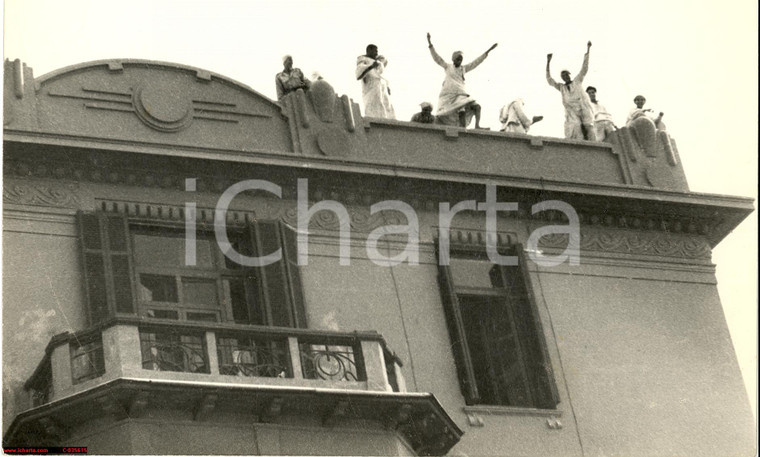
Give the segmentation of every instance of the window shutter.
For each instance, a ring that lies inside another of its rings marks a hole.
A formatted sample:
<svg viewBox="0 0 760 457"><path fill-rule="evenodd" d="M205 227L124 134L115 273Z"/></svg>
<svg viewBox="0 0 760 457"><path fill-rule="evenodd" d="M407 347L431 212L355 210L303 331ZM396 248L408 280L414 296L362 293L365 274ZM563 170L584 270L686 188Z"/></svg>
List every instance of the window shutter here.
<svg viewBox="0 0 760 457"><path fill-rule="evenodd" d="M89 213L78 212L77 216L82 254L88 321L91 326L113 316L116 312L134 314L135 310L133 289L132 260L127 219L119 214L109 214L102 212Z"/></svg>
<svg viewBox="0 0 760 457"><path fill-rule="evenodd" d="M292 302L295 320L295 327L302 328L308 328L299 267L297 263L297 241L296 232L281 222L279 223L283 244L283 258L289 285L289 292Z"/></svg>
<svg viewBox="0 0 760 457"><path fill-rule="evenodd" d="M522 247L517 245L519 267L513 267L520 270L520 285L523 289L521 294L524 298L519 305L529 318L524 320L528 324L525 337L529 340L528 346L533 348L533 361L535 365L533 372L537 374L536 384L538 407L553 409L559 404L560 399L547 347L545 343L543 328L540 320L537 306L538 302L534 294L530 274L527 267L527 258Z"/></svg>
<svg viewBox="0 0 760 457"><path fill-rule="evenodd" d="M289 291L290 287L286 273L284 257L279 261L263 267L256 267L261 279L262 297L266 311L266 319L269 325L287 327L296 327L296 321ZM260 257L276 252L282 245L279 226L277 221L256 221L251 226L254 255Z"/></svg>
<svg viewBox="0 0 760 457"><path fill-rule="evenodd" d="M468 405L476 404L479 400L479 394L475 375L466 336L457 296L454 290L452 277L448 266L439 266L439 281L442 300L446 316L447 324L451 341L462 392Z"/></svg>

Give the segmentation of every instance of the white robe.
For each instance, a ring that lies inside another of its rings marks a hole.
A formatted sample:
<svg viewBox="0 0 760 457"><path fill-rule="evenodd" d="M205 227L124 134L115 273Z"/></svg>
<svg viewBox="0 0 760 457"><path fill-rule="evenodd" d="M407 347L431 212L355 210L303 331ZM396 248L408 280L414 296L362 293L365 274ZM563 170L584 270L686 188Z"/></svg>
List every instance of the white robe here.
<svg viewBox="0 0 760 457"><path fill-rule="evenodd" d="M524 103L521 98L517 98L503 107L500 112L500 120L502 123L501 131L516 133L527 133L532 123L532 119L527 116L524 111Z"/></svg>
<svg viewBox="0 0 760 457"><path fill-rule="evenodd" d="M445 70L445 76L439 96L436 118L443 123L446 118L452 119L452 125L456 125L458 121L458 111L466 105L477 102L476 100L466 92L465 83L465 73L473 70L485 60L487 54L483 54L468 64L457 67L452 63L448 63L435 51L434 47L430 46L429 50L434 61ZM467 113L466 123L469 123L473 113Z"/></svg>
<svg viewBox="0 0 760 457"><path fill-rule="evenodd" d="M362 91L364 107L364 115L368 117L377 117L391 119L395 119L395 112L391 103L387 80L382 75L384 68L387 64L387 60L382 56L377 57L378 66L368 71L362 79ZM364 55L357 57L357 63L355 72L355 76L359 78L363 72L376 61L371 58Z"/></svg>

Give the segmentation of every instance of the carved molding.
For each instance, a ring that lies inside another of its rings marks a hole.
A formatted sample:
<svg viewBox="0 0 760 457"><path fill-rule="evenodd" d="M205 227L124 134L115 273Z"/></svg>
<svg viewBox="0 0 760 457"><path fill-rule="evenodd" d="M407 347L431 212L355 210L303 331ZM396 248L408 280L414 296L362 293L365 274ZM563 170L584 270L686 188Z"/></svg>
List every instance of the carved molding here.
<svg viewBox="0 0 760 457"><path fill-rule="evenodd" d="M68 208L76 208L80 206L80 199L78 195L79 186L72 183L65 184L23 183L14 183L6 181L3 188L3 199L4 203Z"/></svg>
<svg viewBox="0 0 760 457"><path fill-rule="evenodd" d="M279 220L293 227L297 227L298 221L297 212L293 202L270 199L262 201L249 201L250 210L227 210L227 224L233 226L243 226L257 219L264 220ZM135 219L152 220L169 222L184 223L185 219L185 209L183 205L174 205L155 203L131 202L108 200L96 200L99 208L104 211L121 213ZM367 208L346 207L350 220L350 227L352 232L370 232L379 227L390 225L404 224L406 220L401 220L397 213L390 211L383 211L370 215ZM312 216L309 222L309 228L315 230L339 231L340 227L340 220L333 211L319 211ZM207 207L198 207L196 211L195 221L204 225L214 225L215 208Z"/></svg>
<svg viewBox="0 0 760 457"><path fill-rule="evenodd" d="M709 259L711 255L711 248L707 240L700 237L678 236L666 233L646 233L615 230L599 231L582 229L580 244L582 250L671 257L695 259ZM539 241L539 247L563 249L568 245L568 234L550 234L542 237Z"/></svg>
<svg viewBox="0 0 760 457"><path fill-rule="evenodd" d="M122 90L104 90L92 87L82 87L79 92L60 91L53 89L48 91L48 96L82 101L85 109L90 109L131 113L147 126L161 132L177 132L190 126L195 120L234 123L239 123L242 118L249 117L271 118L269 114L250 112L240 109L236 103L231 102L193 99L189 92L178 92L175 86L157 81L147 81L135 88L126 88Z"/></svg>

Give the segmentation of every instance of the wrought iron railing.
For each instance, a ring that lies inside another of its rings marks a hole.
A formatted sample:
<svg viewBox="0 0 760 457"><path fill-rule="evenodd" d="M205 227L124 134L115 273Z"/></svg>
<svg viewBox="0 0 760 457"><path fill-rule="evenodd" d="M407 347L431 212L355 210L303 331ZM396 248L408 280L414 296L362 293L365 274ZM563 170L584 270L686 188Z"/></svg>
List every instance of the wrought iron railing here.
<svg viewBox="0 0 760 457"><path fill-rule="evenodd" d="M364 366L361 359L361 351L356 343L347 342L343 344L315 344L307 342L298 344L304 379L318 379L332 381L361 381L365 380Z"/></svg>
<svg viewBox="0 0 760 457"><path fill-rule="evenodd" d="M217 340L217 354L219 362L219 373L224 375L251 377L289 378L293 377L288 354L287 340L273 340L251 337L224 336L220 335Z"/></svg>
<svg viewBox="0 0 760 457"><path fill-rule="evenodd" d="M143 368L158 371L168 371L198 373L209 373L209 363L203 335L184 334L167 331L140 331L140 337Z"/></svg>
<svg viewBox="0 0 760 457"><path fill-rule="evenodd" d="M246 326L234 324L164 321L153 319L121 317L110 322L76 333L65 332L55 336L48 345L45 356L24 386L29 392L30 406L39 406L90 388L99 382L106 383L122 377L238 384L259 384L277 386L406 392L398 358L388 350L381 336L374 332L340 332L278 327Z"/></svg>

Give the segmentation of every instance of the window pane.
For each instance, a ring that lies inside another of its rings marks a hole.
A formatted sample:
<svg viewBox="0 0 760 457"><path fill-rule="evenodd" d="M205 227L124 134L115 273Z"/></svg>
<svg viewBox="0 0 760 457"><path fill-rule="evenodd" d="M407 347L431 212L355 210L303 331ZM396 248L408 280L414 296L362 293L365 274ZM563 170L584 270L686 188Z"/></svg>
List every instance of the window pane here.
<svg viewBox="0 0 760 457"><path fill-rule="evenodd" d="M139 288L140 300L145 301L170 302L176 303L178 300L175 278L172 276L166 276L141 274Z"/></svg>
<svg viewBox="0 0 760 457"><path fill-rule="evenodd" d="M148 317L164 319L170 319L177 320L179 317L178 312L173 310L154 309L150 309L146 311Z"/></svg>
<svg viewBox="0 0 760 457"><path fill-rule="evenodd" d="M182 277L182 289L183 303L188 303L202 305L211 308L218 308L217 284L215 280Z"/></svg>
<svg viewBox="0 0 760 457"><path fill-rule="evenodd" d="M450 258L450 268L454 284L456 286L491 288L495 286L492 281L491 270L494 265L487 261L474 259L456 258Z"/></svg>
<svg viewBox="0 0 760 457"><path fill-rule="evenodd" d="M253 256L253 252L249 237L236 233L228 233L228 238L233 249L239 254L250 257ZM242 269L246 267L230 259L225 254L224 258L225 262L225 267L228 269Z"/></svg>
<svg viewBox="0 0 760 457"><path fill-rule="evenodd" d="M191 321L214 322L218 322L218 318L216 313L194 312L187 312L186 315L187 320Z"/></svg>
<svg viewBox="0 0 760 457"><path fill-rule="evenodd" d="M180 234L169 233L165 234L155 233L136 233L134 237L134 250L137 266L164 267L186 267L185 260L185 238ZM213 251L215 244L212 239L198 234L196 241L196 267L214 268Z"/></svg>
<svg viewBox="0 0 760 457"><path fill-rule="evenodd" d="M234 278L228 278L223 280L225 288L228 292L231 304L233 319L236 323L241 323L246 324L250 323L250 315L246 295L245 287L242 279Z"/></svg>

